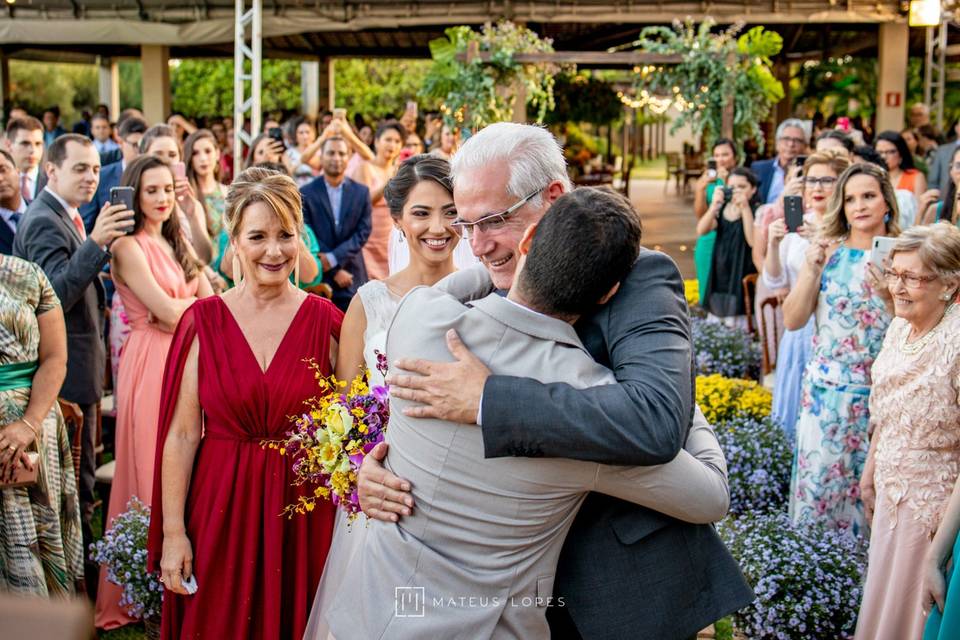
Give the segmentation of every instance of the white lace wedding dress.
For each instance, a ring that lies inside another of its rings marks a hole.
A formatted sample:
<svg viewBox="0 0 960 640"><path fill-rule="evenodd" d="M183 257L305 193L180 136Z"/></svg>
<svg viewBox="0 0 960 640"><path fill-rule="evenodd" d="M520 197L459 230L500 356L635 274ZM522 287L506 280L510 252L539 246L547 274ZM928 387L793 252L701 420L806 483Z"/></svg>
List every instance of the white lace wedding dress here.
<svg viewBox="0 0 960 640"><path fill-rule="evenodd" d="M349 524L345 513L338 511L331 545L304 636L304 640L327 640L331 637L325 618L324 606L338 590L343 577L350 567L353 555L362 545L362 539L366 532L365 516L361 515ZM400 300L393 295L381 280L372 280L360 287L357 293L363 303L367 324L364 334L364 362L370 373L370 385L384 385L384 377L377 369L377 353L385 353L386 334Z"/></svg>

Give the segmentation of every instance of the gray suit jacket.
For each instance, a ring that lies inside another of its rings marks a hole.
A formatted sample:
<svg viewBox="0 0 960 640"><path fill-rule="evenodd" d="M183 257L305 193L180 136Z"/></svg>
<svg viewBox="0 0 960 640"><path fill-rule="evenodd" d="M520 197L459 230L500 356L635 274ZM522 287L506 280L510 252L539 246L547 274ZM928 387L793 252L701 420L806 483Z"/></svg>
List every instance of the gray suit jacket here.
<svg viewBox="0 0 960 640"><path fill-rule="evenodd" d="M950 177L950 169L949 165L954 152L958 147L958 142L953 141L939 146L930 168L928 182L929 188L936 188L940 190L942 198L946 196L946 192L949 185Z"/></svg>
<svg viewBox="0 0 960 640"><path fill-rule="evenodd" d="M60 395L66 399L83 405L97 402L101 399L105 365L105 352L103 335L104 291L98 275L111 256L89 239L82 241L68 215L56 198L44 190L31 204L18 226L14 241L13 254L37 264L44 270L61 302L65 316L68 344L67 374Z"/></svg>
<svg viewBox="0 0 960 640"><path fill-rule="evenodd" d="M694 404L694 384L689 320L680 273L675 263L663 253L642 249L636 263L611 301L577 323L577 333L594 360L614 371L618 384L580 390L563 383L545 384L522 373L513 376L495 375L488 379L482 399L482 428L486 455L568 457L616 465L657 465L673 458L685 439ZM712 526L684 523L661 512L593 492L582 506L563 548L557 572L556 595L566 598L567 605L550 625L555 637L582 637L586 640L679 639L689 637L718 619L749 604L755 597L736 563ZM473 287L479 271L452 275Z"/></svg>
<svg viewBox="0 0 960 640"><path fill-rule="evenodd" d="M387 440L391 446L387 462L392 471L410 480L418 507L398 524L369 522L345 578L328 610L327 621L336 640L427 638L544 638L550 635L545 615L548 605L563 606L562 600L551 602L556 564L563 541L587 492L594 491L633 501L692 522L712 522L725 515L729 500L723 456L711 428L698 412L686 449L667 465L644 467L615 467L563 458L532 460L517 458L484 459L482 433L476 426L405 417L401 411L409 403L393 398ZM450 361L444 337L448 328L455 328L472 351L497 373L531 375L544 382L564 382L579 388L616 382L611 372L591 359L569 324L539 314L494 294L467 306L437 289L417 288L401 302L386 340L391 359L413 357ZM403 616L396 606L396 589L423 589L423 617Z"/></svg>

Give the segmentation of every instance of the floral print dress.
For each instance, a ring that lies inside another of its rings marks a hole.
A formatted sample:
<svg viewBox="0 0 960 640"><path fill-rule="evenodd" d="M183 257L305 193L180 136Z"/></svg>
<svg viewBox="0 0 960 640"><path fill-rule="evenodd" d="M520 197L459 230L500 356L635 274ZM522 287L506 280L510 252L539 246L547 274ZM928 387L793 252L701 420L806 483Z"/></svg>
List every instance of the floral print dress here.
<svg viewBox="0 0 960 640"><path fill-rule="evenodd" d="M794 521L811 520L858 533L866 526L859 484L868 449L869 404L871 384L871 369L883 343L884 335L891 319L883 303L865 279L870 253L841 244L824 268L815 316L816 326L813 342L813 356L805 369L800 414L797 426L797 448L791 484L790 513Z"/></svg>

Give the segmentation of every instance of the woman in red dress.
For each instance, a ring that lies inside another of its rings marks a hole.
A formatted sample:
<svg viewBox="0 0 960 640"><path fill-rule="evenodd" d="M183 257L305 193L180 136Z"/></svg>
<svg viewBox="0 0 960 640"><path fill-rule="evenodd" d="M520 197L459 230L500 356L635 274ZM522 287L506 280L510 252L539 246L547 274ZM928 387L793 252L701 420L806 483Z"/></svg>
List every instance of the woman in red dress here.
<svg viewBox="0 0 960 640"><path fill-rule="evenodd" d="M221 296L198 301L182 316L168 355L162 393L148 560L151 570L159 570L166 589L161 624L163 638L301 639L328 551L334 519L334 506L324 502L309 514L288 519L280 513L300 496L312 493L311 486L294 487L287 459L261 446L261 441L282 438L289 427L288 416L302 412L304 400L318 392L314 374L303 361L312 357L329 375L343 314L327 300L301 292L289 279L298 260L299 239L303 224L300 195L292 178L264 169L252 167L239 176L228 192L225 220L235 255L234 273L243 273L239 285ZM196 579L196 593L188 594L190 577Z"/></svg>

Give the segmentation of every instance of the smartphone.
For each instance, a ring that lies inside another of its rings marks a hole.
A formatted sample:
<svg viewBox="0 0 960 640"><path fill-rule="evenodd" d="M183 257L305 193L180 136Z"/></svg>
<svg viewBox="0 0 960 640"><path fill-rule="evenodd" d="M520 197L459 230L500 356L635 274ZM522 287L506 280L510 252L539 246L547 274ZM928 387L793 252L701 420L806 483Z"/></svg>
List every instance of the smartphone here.
<svg viewBox="0 0 960 640"><path fill-rule="evenodd" d="M177 162L173 164L174 176L178 180L187 179L186 170L186 165L182 162Z"/></svg>
<svg viewBox="0 0 960 640"><path fill-rule="evenodd" d="M269 137L282 145L284 144L282 129L279 127L271 127L268 132L268 137Z"/></svg>
<svg viewBox="0 0 960 640"><path fill-rule="evenodd" d="M798 167L802 168L804 165L806 161L808 156L804 155L798 155L795 159L795 165Z"/></svg>
<svg viewBox="0 0 960 640"><path fill-rule="evenodd" d="M132 212L134 209L134 188L127 186L118 186L110 188L110 201L111 205L123 205L128 210ZM133 234L134 224L130 224L126 234ZM132 217L129 221L133 222Z"/></svg>
<svg viewBox="0 0 960 640"><path fill-rule="evenodd" d="M733 189L730 187L724 186L723 189L724 198L724 202L727 203L731 202L733 194Z"/></svg>
<svg viewBox="0 0 960 640"><path fill-rule="evenodd" d="M802 197L797 195L784 196L784 208L786 225L788 232L796 232L803 223L803 204Z"/></svg>
<svg viewBox="0 0 960 640"><path fill-rule="evenodd" d="M333 114L333 118L339 120L346 121L347 110L344 108L334 108L332 112Z"/></svg>
<svg viewBox="0 0 960 640"><path fill-rule="evenodd" d="M851 129L851 125L850 118L845 116L837 117L836 128L837 129L844 132L849 132Z"/></svg>
<svg viewBox="0 0 960 640"><path fill-rule="evenodd" d="M408 101L406 104L406 111L410 113L413 117L417 116L418 107L416 101Z"/></svg>
<svg viewBox="0 0 960 640"><path fill-rule="evenodd" d="M710 178L716 178L717 174L717 163L715 159L711 158L707 162L707 173Z"/></svg>
<svg viewBox="0 0 960 640"><path fill-rule="evenodd" d="M871 254L871 260L877 267L881 269L885 268L885 263L896 242L896 238L882 236L878 236L873 238Z"/></svg>

